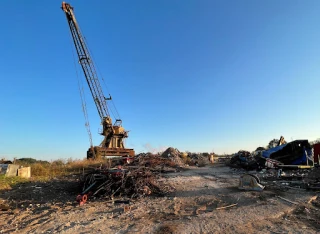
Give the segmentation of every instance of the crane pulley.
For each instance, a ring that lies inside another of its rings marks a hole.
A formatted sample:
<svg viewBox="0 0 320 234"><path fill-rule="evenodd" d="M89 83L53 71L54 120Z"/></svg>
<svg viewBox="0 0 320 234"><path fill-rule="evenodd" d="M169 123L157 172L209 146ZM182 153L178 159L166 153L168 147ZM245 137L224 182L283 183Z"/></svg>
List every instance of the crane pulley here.
<svg viewBox="0 0 320 234"><path fill-rule="evenodd" d="M87 154L87 158L106 156L134 156L134 149L126 149L124 146L124 138L128 138L128 132L122 126L122 119L116 119L113 125L109 112L107 101L112 99L110 94L108 98L104 96L98 75L83 36L82 35L80 28L76 20L73 8L69 3L62 2L62 9L66 16L75 48L77 53L79 62L81 66L95 104L100 118L103 129L100 134L104 136L104 138L99 147L89 148Z"/></svg>

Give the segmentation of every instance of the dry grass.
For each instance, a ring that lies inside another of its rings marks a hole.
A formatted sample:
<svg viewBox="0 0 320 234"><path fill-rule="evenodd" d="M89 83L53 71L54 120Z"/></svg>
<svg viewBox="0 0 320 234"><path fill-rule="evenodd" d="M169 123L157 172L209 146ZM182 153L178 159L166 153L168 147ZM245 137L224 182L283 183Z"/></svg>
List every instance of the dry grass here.
<svg viewBox="0 0 320 234"><path fill-rule="evenodd" d="M78 160L66 159L68 160L58 159L60 160L56 160L49 163L45 162L38 162L32 163L20 162L18 161L15 163L23 166L26 167L28 166L31 167L31 171L32 177L49 177L49 178L68 175L73 174L81 173L83 169L87 169L86 168L98 166L107 162L103 160L88 160L86 159L82 160Z"/></svg>
<svg viewBox="0 0 320 234"><path fill-rule="evenodd" d="M5 175L0 175L0 191L3 190L7 190L11 189L14 185L28 181L28 180L23 178L17 177L5 177Z"/></svg>
<svg viewBox="0 0 320 234"><path fill-rule="evenodd" d="M88 159L80 160L76 160L68 159L66 160L61 159L50 162L29 162L17 161L14 163L26 167L31 167L31 179L25 179L18 177L7 177L4 175L0 175L0 190L11 189L14 185L31 181L45 181L49 180L53 178L74 174L78 174L82 173L82 171L91 167L96 167L102 164L106 164L106 161L102 159L100 160L86 160Z"/></svg>

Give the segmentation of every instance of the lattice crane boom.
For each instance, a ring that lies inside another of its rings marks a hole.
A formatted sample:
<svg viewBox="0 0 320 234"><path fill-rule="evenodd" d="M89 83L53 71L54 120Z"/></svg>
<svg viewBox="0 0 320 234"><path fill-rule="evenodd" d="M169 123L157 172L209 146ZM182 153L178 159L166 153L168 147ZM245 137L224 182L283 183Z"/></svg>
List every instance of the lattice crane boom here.
<svg viewBox="0 0 320 234"><path fill-rule="evenodd" d="M105 97L92 59L91 58L89 51L74 14L73 8L70 4L63 2L62 5L62 9L65 13L70 30L74 45L75 46L79 61L83 71L92 96L99 114L103 128L101 134L105 137L99 146L89 148L87 155L88 158L103 156L134 156L134 149L126 149L124 146L124 138L128 138L128 132L121 126L122 122L120 119L115 119L115 123L112 125L112 119L109 113L107 102L107 100L111 100L111 96L108 98Z"/></svg>
<svg viewBox="0 0 320 234"><path fill-rule="evenodd" d="M71 33L78 57L80 63L90 90L101 120L105 117L109 117L110 115L108 109L107 102L100 84L95 67L90 55L89 51L87 47L83 36L82 35L74 14L73 9L70 4L63 2L62 4L62 8L66 15L67 21L70 28Z"/></svg>

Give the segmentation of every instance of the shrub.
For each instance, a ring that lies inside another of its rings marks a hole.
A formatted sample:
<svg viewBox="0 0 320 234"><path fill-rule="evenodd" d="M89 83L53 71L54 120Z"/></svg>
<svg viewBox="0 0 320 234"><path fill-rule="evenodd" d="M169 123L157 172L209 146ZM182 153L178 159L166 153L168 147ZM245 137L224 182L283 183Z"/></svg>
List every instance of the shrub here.
<svg viewBox="0 0 320 234"><path fill-rule="evenodd" d="M44 165L40 163L35 163L29 166L31 166L31 175L34 176L49 176L50 174L50 169L49 167Z"/></svg>

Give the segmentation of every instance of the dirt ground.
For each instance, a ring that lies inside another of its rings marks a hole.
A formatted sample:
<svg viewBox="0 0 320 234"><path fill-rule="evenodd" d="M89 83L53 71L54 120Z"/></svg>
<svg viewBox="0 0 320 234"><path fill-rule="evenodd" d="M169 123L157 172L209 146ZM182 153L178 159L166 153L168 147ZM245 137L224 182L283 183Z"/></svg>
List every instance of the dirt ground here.
<svg viewBox="0 0 320 234"><path fill-rule="evenodd" d="M46 183L30 183L22 184L9 191L0 191L0 204L4 208L0 213L0 233L137 233L290 233L320 233L320 203L315 200L317 193L290 189L286 191L275 190L267 187L262 192L244 191L237 188L241 172L224 166L207 166L202 168L192 167L184 171L162 174L160 182L172 187L174 191L163 197L146 197L134 200L130 200L130 204L115 203L105 198L90 200L83 206L78 206L75 199L79 191L79 182L77 176L54 180ZM295 205L278 197L278 195L296 203ZM216 208L237 204L232 207L223 209Z"/></svg>

